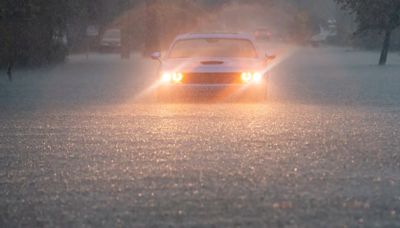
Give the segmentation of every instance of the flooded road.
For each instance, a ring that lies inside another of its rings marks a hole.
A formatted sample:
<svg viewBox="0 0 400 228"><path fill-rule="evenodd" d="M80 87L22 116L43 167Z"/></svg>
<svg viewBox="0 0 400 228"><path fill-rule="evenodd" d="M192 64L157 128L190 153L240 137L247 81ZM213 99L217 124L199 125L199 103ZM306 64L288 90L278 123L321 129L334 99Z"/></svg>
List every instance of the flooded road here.
<svg viewBox="0 0 400 228"><path fill-rule="evenodd" d="M123 62L112 56L72 57L68 64L37 70L24 70L17 72L15 81L10 85L2 75L0 83L0 227L22 226L103 227L123 226L138 227L163 227L174 226L197 227L295 227L384 226L395 227L400 225L400 77L394 74L400 67L396 62L400 57L393 57L393 63L384 68L373 66L375 53L353 52L337 48L299 49L270 72L270 101L256 104L234 103L192 103L158 104L136 99L149 86L156 69L154 63L139 59Z"/></svg>

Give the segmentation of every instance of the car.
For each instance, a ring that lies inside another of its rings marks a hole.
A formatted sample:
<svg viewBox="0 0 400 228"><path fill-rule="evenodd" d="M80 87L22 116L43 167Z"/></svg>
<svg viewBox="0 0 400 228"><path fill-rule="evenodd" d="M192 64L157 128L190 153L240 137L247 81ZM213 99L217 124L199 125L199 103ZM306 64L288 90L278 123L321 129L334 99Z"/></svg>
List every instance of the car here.
<svg viewBox="0 0 400 228"><path fill-rule="evenodd" d="M177 36L163 58L160 52L156 52L151 55L152 59L160 61L159 81L157 89L157 96L158 100L162 101L174 99L183 99L194 96L198 98L207 98L212 97L226 99L232 98L236 99L265 100L267 95L267 75L266 69L268 65L275 57L274 55L266 55L262 57L258 54L253 36L247 34L235 33L206 33L202 34L188 34Z"/></svg>
<svg viewBox="0 0 400 228"><path fill-rule="evenodd" d="M319 44L328 43L334 41L337 36L338 32L337 31L336 20L328 20L328 28L323 27L325 26L320 25L319 28L320 29L319 33L311 37L310 42L310 43L313 47L317 47L321 45Z"/></svg>
<svg viewBox="0 0 400 228"><path fill-rule="evenodd" d="M105 52L119 52L121 48L121 30L119 29L109 29L105 31L100 41L99 47L100 51Z"/></svg>

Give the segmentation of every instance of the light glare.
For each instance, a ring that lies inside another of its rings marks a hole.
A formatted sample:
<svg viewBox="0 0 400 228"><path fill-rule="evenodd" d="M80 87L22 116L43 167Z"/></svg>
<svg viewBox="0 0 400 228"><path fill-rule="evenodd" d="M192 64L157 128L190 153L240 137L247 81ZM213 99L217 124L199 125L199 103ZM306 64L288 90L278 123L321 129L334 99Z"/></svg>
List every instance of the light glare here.
<svg viewBox="0 0 400 228"><path fill-rule="evenodd" d="M162 81L165 82L170 82L172 78L171 74L169 73L163 73L162 76Z"/></svg>
<svg viewBox="0 0 400 228"><path fill-rule="evenodd" d="M253 76L253 80L256 82L260 82L262 79L262 74L260 73L254 73Z"/></svg>
<svg viewBox="0 0 400 228"><path fill-rule="evenodd" d="M173 76L173 80L176 84L177 83L181 82L183 78L183 74L181 73L174 73Z"/></svg>
<svg viewBox="0 0 400 228"><path fill-rule="evenodd" d="M241 79L245 82L247 83L251 81L252 79L252 74L249 72L243 72L241 76Z"/></svg>
<svg viewBox="0 0 400 228"><path fill-rule="evenodd" d="M161 81L165 83L171 83L169 82L180 83L183 79L183 75L182 73L178 73L174 72L172 73L167 72L163 73L161 77Z"/></svg>
<svg viewBox="0 0 400 228"><path fill-rule="evenodd" d="M244 72L243 72L241 76L242 81L246 83L254 82L257 83L261 82L262 78L262 74L260 73Z"/></svg>

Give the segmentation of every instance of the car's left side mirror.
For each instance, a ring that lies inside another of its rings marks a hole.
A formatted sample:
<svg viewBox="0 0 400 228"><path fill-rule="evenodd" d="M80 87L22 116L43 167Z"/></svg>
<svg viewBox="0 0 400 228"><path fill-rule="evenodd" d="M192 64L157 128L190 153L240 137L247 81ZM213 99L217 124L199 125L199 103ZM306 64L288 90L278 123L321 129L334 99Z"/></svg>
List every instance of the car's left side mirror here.
<svg viewBox="0 0 400 228"><path fill-rule="evenodd" d="M154 60L156 60L160 61L161 59L161 52L155 52L151 54L151 58Z"/></svg>

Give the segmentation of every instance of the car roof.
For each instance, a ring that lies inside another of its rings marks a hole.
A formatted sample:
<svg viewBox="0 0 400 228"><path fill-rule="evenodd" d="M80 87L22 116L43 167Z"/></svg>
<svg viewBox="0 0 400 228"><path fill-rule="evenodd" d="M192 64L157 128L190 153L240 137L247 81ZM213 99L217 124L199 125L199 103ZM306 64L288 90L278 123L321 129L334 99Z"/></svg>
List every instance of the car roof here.
<svg viewBox="0 0 400 228"><path fill-rule="evenodd" d="M195 39L244 39L253 41L254 39L254 37L252 35L244 33L191 33L189 34L185 34L177 36L176 40Z"/></svg>

